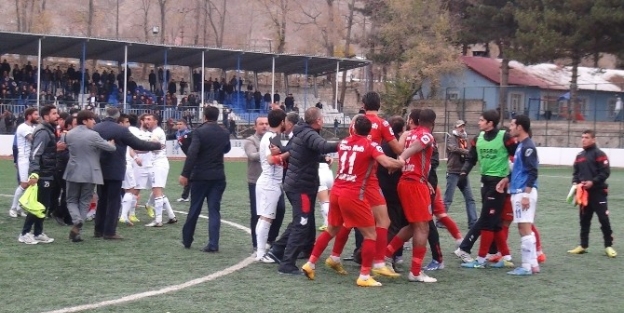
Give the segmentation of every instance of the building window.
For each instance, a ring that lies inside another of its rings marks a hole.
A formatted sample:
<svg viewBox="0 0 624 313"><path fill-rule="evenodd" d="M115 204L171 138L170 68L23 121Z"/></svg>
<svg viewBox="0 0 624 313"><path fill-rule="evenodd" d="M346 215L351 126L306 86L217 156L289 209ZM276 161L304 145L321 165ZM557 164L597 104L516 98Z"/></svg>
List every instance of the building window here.
<svg viewBox="0 0 624 313"><path fill-rule="evenodd" d="M458 100L459 98L459 91L457 90L448 90L447 93L447 99L450 100Z"/></svg>
<svg viewBox="0 0 624 313"><path fill-rule="evenodd" d="M615 118L615 117L617 114L616 109L616 105L617 99L615 98L609 98L607 102L607 113L609 118Z"/></svg>
<svg viewBox="0 0 624 313"><path fill-rule="evenodd" d="M520 93L510 93L509 96L509 106L510 112L512 112L516 114L524 114L525 109L524 100L524 94Z"/></svg>

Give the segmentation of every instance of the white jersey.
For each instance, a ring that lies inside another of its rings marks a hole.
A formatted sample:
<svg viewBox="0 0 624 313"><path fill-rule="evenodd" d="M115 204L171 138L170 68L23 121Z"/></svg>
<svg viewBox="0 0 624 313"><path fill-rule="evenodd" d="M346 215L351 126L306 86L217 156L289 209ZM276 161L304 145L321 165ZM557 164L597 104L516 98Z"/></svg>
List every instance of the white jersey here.
<svg viewBox="0 0 624 313"><path fill-rule="evenodd" d="M126 152L126 160L127 164L133 164L134 162L134 161L130 154L130 147L127 147ZM133 126L130 126L128 129L134 136L140 138L139 135L139 129Z"/></svg>
<svg viewBox="0 0 624 313"><path fill-rule="evenodd" d="M268 163L268 158L271 154L270 147L270 140L279 135L269 130L263 136L260 142L259 147L259 155L262 172L259 177L258 182L276 184L281 184L283 176L283 166L275 164L272 165Z"/></svg>
<svg viewBox="0 0 624 313"><path fill-rule="evenodd" d="M147 152L139 154L139 155L142 165L140 168L145 169L151 168L152 166L153 160L153 156L152 152ZM139 129L138 135L134 135L136 136L140 139L146 141L150 141L152 134L149 130Z"/></svg>
<svg viewBox="0 0 624 313"><path fill-rule="evenodd" d="M26 138L31 135L35 129L35 125L30 125L23 123L17 127L15 136L17 137L18 159L22 159L25 160L29 159L31 150L32 142Z"/></svg>
<svg viewBox="0 0 624 313"><path fill-rule="evenodd" d="M161 164L168 164L166 149L166 135L164 131L161 127L157 127L151 131L151 136L150 141L156 141L160 143L163 148L153 151L153 158L152 160L155 167Z"/></svg>

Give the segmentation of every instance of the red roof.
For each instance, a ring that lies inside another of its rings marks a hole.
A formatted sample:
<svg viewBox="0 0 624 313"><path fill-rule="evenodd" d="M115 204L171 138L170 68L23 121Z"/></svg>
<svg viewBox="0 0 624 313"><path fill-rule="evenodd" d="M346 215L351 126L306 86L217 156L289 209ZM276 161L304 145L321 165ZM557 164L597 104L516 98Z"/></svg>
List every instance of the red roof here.
<svg viewBox="0 0 624 313"><path fill-rule="evenodd" d="M470 69L496 84L500 84L500 80L501 64L500 60L486 57L474 57L462 56L461 61ZM526 86L538 87L542 89L550 89L551 87L548 83L537 77L520 69L510 68L509 77L509 85Z"/></svg>

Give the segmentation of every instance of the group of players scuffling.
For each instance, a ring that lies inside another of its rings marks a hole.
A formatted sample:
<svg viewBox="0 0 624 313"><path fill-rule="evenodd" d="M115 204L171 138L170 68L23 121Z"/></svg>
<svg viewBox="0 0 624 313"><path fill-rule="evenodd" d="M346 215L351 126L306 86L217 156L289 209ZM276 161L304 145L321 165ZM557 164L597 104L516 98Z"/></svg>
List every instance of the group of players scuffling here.
<svg viewBox="0 0 624 313"><path fill-rule="evenodd" d="M459 175L460 182L465 179L478 162L481 176L482 207L480 216L466 236L462 236L455 222L447 215L437 182L436 169L440 161L433 133L437 116L432 109L413 109L406 122L402 117L394 117L387 121L378 116L381 101L378 93L370 92L362 100L366 113L355 116L349 128L350 136L336 144L322 139L318 133L322 118L320 111L312 108L305 112L304 122L296 127L288 144L284 148L277 139L286 122L286 114L279 110L268 112L269 129L258 144L262 172L256 184L256 203L259 220L255 228L258 248L256 258L259 262L280 264L278 271L284 274L304 275L312 281L316 276L316 264L331 240L335 238L333 249L325 264L340 275L348 274L341 263L341 256L351 230L356 228L356 244L361 266L357 286L378 287L383 285L370 276L400 277L395 269L396 253L412 238L412 260L408 281L432 283L438 280L426 274L424 270L438 270L444 267L434 216L448 230L459 245L454 254L462 260L461 267L477 269L490 268L514 268L507 239L511 222L517 223L521 239L521 266L509 271L510 275L529 276L540 272L540 264L547 259L541 248L538 229L534 225L538 195L538 152L531 138L531 121L526 115L517 115L511 120L508 131L496 128L500 117L496 110L484 111L478 122L480 132L472 141ZM574 164L571 197L580 208L581 232L581 246L567 252L574 254L586 253L591 218L594 212L598 215L604 237L607 257L615 257L607 207L607 181L610 171L607 155L597 148L594 131L589 130L582 133L582 149ZM314 181L318 184L330 167L317 165L333 161L324 155L337 151L338 168L329 197L329 210L325 214L325 223L309 254L309 259L299 270L294 263L300 252L305 252L306 243L315 238L313 220L316 194L306 188L307 182ZM293 219L279 240L267 251L265 245L283 190L293 207ZM423 268L427 242L431 245L433 262ZM481 236L477 259L471 258L470 249Z"/></svg>

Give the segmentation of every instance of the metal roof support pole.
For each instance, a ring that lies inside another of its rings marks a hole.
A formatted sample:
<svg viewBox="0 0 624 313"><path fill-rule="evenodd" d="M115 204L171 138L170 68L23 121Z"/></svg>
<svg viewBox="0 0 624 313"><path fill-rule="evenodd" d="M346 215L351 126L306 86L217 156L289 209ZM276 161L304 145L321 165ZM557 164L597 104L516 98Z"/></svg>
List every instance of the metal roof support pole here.
<svg viewBox="0 0 624 313"><path fill-rule="evenodd" d="M339 90L338 79L338 75L340 67L340 61L337 61L336 69L335 82L335 103L334 108L339 111L340 111L340 108L338 108L338 102Z"/></svg>
<svg viewBox="0 0 624 313"><path fill-rule="evenodd" d="M275 91L275 56L273 56L272 59L272 66L271 83L271 98L273 99Z"/></svg>
<svg viewBox="0 0 624 313"><path fill-rule="evenodd" d="M313 78L314 97L317 98L318 98L318 90L317 77L315 74Z"/></svg>
<svg viewBox="0 0 624 313"><path fill-rule="evenodd" d="M237 69L235 77L236 79L236 85L234 86L234 90L236 93L236 101L237 105L240 105L240 96L242 87L241 85L239 89L239 81L240 77L239 78L241 66L241 55L240 53L237 57ZM245 107L245 105L242 106ZM237 90L238 88L238 91L235 90Z"/></svg>
<svg viewBox="0 0 624 313"><path fill-rule="evenodd" d="M304 76L305 81L304 88L304 108L307 108L308 89L308 66L309 58L305 58L304 63L305 67Z"/></svg>
<svg viewBox="0 0 624 313"><path fill-rule="evenodd" d="M171 78L169 76L171 72L169 71L167 67L168 55L168 48L165 48L164 55L164 72L163 76L164 78L164 83L167 87L163 87L163 106L161 116L162 120L165 121L164 115L166 107L166 96L165 98L166 93L164 91L168 89L168 84ZM172 97L174 96L176 95L172 95Z"/></svg>
<svg viewBox="0 0 624 313"><path fill-rule="evenodd" d="M201 83L201 108L205 107L205 58L205 51L202 51L201 58L201 78L202 76ZM200 118L203 114L201 112L202 110L200 108L200 114L199 112Z"/></svg>
<svg viewBox="0 0 624 313"><path fill-rule="evenodd" d="M82 45L81 66L81 84L79 97L81 93L82 95L80 103L83 108L84 106L84 101L86 93L85 82L86 52L86 41L83 41Z"/></svg>
<svg viewBox="0 0 624 313"><path fill-rule="evenodd" d="M128 44L124 45L124 78L123 76L124 81L122 98L124 111L126 111L126 113L128 109L127 106L127 74L126 74L128 70Z"/></svg>
<svg viewBox="0 0 624 313"><path fill-rule="evenodd" d="M42 56L42 38L38 38L38 52L37 67L38 71L37 76L37 92L36 105L38 111L40 107L41 82L41 76Z"/></svg>

